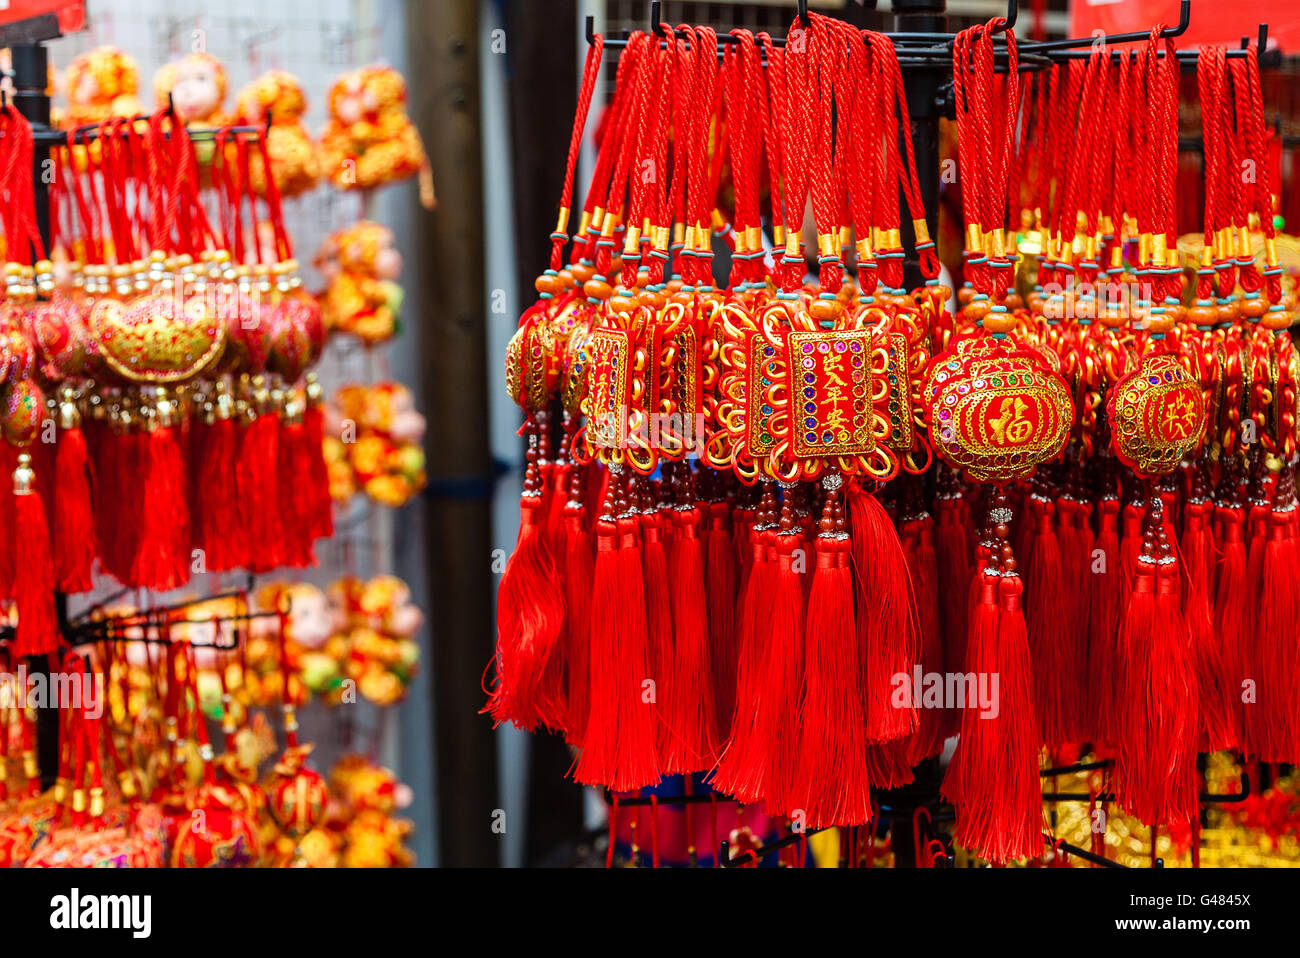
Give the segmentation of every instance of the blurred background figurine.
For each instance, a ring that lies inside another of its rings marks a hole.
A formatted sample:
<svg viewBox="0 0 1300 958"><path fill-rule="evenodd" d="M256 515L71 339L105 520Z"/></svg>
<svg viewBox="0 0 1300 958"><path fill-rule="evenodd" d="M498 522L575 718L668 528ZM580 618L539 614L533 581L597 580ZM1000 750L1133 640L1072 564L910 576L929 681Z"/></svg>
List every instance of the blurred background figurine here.
<svg viewBox="0 0 1300 958"><path fill-rule="evenodd" d="M389 67L371 66L342 74L331 87L328 99L330 118L320 142L324 170L335 187L343 191L359 190L368 191L418 174L421 204L427 209L434 209L436 201L429 163L419 132L406 113L407 84L399 72Z"/></svg>

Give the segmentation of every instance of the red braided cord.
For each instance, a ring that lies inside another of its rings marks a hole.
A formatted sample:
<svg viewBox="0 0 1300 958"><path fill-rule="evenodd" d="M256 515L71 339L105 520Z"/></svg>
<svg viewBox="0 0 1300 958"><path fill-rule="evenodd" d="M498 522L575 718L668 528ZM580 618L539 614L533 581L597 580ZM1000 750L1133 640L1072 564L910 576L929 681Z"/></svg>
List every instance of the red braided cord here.
<svg viewBox="0 0 1300 958"><path fill-rule="evenodd" d="M683 40L677 40L677 59L678 67L672 91L673 105L673 169L670 187L672 219L675 224L685 224L687 220L686 195L687 173L689 162L689 150L691 114L690 105L692 101L695 79L695 65L696 49L694 44L688 44Z"/></svg>
<svg viewBox="0 0 1300 958"><path fill-rule="evenodd" d="M769 204L773 226L785 225L783 196L784 186L784 143L782 132L786 130L784 59L784 49L774 45L771 36L764 31L757 35L763 46L768 66L761 79L760 104L769 180Z"/></svg>
<svg viewBox="0 0 1300 958"><path fill-rule="evenodd" d="M590 217L607 197L617 154L619 139L624 133L633 95L631 90L633 78L637 75L644 44L637 41L638 34L634 34L617 63L614 94L607 110L607 122L584 202L584 212ZM595 237L588 235L586 244L574 243L573 256L589 252Z"/></svg>
<svg viewBox="0 0 1300 958"><path fill-rule="evenodd" d="M570 212L575 170L596 81L599 76L604 44L604 35L596 34L587 52L566 162L566 170L559 206L564 211L553 236L549 267L557 272L563 267L562 252L570 219Z"/></svg>
<svg viewBox="0 0 1300 958"><path fill-rule="evenodd" d="M788 231L798 233L802 228L804 211L808 196L808 181L812 136L811 125L815 122L816 108L811 101L813 49L816 42L815 34L795 19L787 34L785 70L786 94L784 169L784 197L785 221ZM789 274L784 285L786 289L793 289Z"/></svg>
<svg viewBox="0 0 1300 958"><path fill-rule="evenodd" d="M1256 49L1249 46L1245 56L1250 111L1251 151L1257 163L1255 182L1255 206L1260 218L1261 229L1267 239L1275 236L1273 200L1267 151L1267 126L1265 122L1261 84Z"/></svg>
<svg viewBox="0 0 1300 958"><path fill-rule="evenodd" d="M649 176L644 168L646 162L654 164L660 109L648 106L639 119L637 143L630 178L630 198L625 224L630 228L640 229L649 212L648 208L651 186L657 182L656 170L651 170ZM669 59L672 55L672 45L661 51L655 41L649 58L650 86L646 89L661 89L668 79ZM640 256L639 246L634 249L625 249L619 285L629 290L635 287Z"/></svg>

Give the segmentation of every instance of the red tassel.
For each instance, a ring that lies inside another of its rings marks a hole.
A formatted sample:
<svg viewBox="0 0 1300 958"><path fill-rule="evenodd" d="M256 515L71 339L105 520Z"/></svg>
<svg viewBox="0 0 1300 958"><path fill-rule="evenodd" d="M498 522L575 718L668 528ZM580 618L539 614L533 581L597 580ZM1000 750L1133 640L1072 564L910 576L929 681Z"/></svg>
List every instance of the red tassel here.
<svg viewBox="0 0 1300 958"><path fill-rule="evenodd" d="M1082 463L1077 461L1069 467L1066 479L1066 493L1057 500L1063 581L1065 585L1063 601L1066 641L1061 657L1062 668L1073 680L1065 695L1063 741L1085 741L1090 731L1090 688L1086 680L1088 666L1089 618L1096 581L1092 572L1094 537L1092 526L1092 507L1085 484Z"/></svg>
<svg viewBox="0 0 1300 958"><path fill-rule="evenodd" d="M1114 742L1112 724L1117 706L1114 693L1116 666L1116 639L1123 596L1118 519L1120 508L1116 489L1105 490L1098 505L1099 529L1094 548L1099 555L1090 562L1088 571L1093 578L1088 625L1088 678L1090 693L1087 699L1090 717L1084 729L1094 744Z"/></svg>
<svg viewBox="0 0 1300 958"><path fill-rule="evenodd" d="M880 744L869 744L866 749L867 775L874 786L881 789L897 788L912 784L916 780L909 759L911 739L901 739L896 741Z"/></svg>
<svg viewBox="0 0 1300 958"><path fill-rule="evenodd" d="M12 653L17 658L56 652L61 642L54 602L55 579L45 507L38 490L29 453L20 453L17 459L17 467L13 474L14 492L16 562L13 595L18 616Z"/></svg>
<svg viewBox="0 0 1300 958"><path fill-rule="evenodd" d="M213 422L204 428L204 442L199 454L201 462L196 474L198 490L197 540L204 552L206 569L211 572L224 572L241 566L248 550L244 538L246 531L239 517L239 500L231 491L236 482L236 428L229 409L218 409Z"/></svg>
<svg viewBox="0 0 1300 958"><path fill-rule="evenodd" d="M84 435L78 425L66 426L60 435L56 455L57 490L55 498L56 516L54 524L59 590L70 593L83 592L93 588L92 566L97 555L97 548L91 499L90 464Z"/></svg>
<svg viewBox="0 0 1300 958"><path fill-rule="evenodd" d="M541 536L542 500L539 494L527 486L521 500L521 522L515 548L502 575L497 598L497 636L496 657L498 682L485 709L497 724L508 721L521 728L531 730L541 727L559 728L563 719L560 703L541 697L540 688L543 671L555 650L564 620L564 605L556 592L554 562Z"/></svg>
<svg viewBox="0 0 1300 958"><path fill-rule="evenodd" d="M859 716L860 690L849 544L844 537L844 514L838 497L839 475L828 487L817 544L817 562L807 608L804 650L805 695L798 735L798 766L793 804L805 811L804 825L811 828L864 824L872 815L865 737Z"/></svg>
<svg viewBox="0 0 1300 958"><path fill-rule="evenodd" d="M580 747L590 708L590 670L589 637L592 580L594 575L592 542L587 532L582 497L585 485L584 476L579 468L574 468L569 475L570 498L565 507L565 578L564 582L566 606L565 629L567 682L566 689L567 717L565 724L566 739L573 747Z"/></svg>
<svg viewBox="0 0 1300 958"><path fill-rule="evenodd" d="M911 674L913 664L920 659L921 648L910 578L898 533L877 498L851 485L848 496L852 560L855 572L856 626L863 673L864 717L868 742L887 742L913 734L919 725L915 708L895 708L892 703L895 676Z"/></svg>
<svg viewBox="0 0 1300 958"><path fill-rule="evenodd" d="M760 800L764 790L765 744L760 735L762 712L766 704L762 699L763 680L769 665L771 643L770 614L775 582L776 561L771 528L778 515L773 485L765 483L754 517L755 525L749 530L752 556L749 572L738 608L739 615L737 633L738 655L736 709L731 724L731 738L714 775L714 787L744 803Z"/></svg>
<svg viewBox="0 0 1300 958"><path fill-rule="evenodd" d="M970 584L972 580L970 563L972 558L962 516L962 500L948 469L944 468L939 471L939 494L936 501L937 523L935 538L937 592L945 668L951 671L964 671ZM955 734L960 726L960 710L951 710L947 715L947 735ZM944 492L945 475L954 484L951 494Z"/></svg>
<svg viewBox="0 0 1300 958"><path fill-rule="evenodd" d="M705 602L704 557L699 537L700 509L693 507L681 508L691 495L687 479L682 478L683 485L672 520L676 530L669 548L666 585L671 597L672 631L674 642L671 670L666 674L669 687L667 722L669 733L661 752L664 774L688 773L710 769L715 764L718 745L717 712L713 692L714 675ZM680 465L677 476L689 476L689 466ZM658 586L665 588L665 579Z"/></svg>
<svg viewBox="0 0 1300 958"><path fill-rule="evenodd" d="M279 507L283 540L282 549L282 565L288 568L301 569L315 566L317 562L313 547L310 493L306 486L310 476L310 458L306 431L303 422L288 421L281 425L278 455L279 471L277 484L280 502Z"/></svg>
<svg viewBox="0 0 1300 958"><path fill-rule="evenodd" d="M178 588L189 580L190 568L188 498L185 466L175 431L176 427L169 424L163 400L159 400L158 421L147 437L148 462L142 511L142 528L131 572L132 581L139 587L162 591Z"/></svg>
<svg viewBox="0 0 1300 958"><path fill-rule="evenodd" d="M583 749L573 773L579 782L627 791L656 784L660 777L656 743L657 687L645 685L650 674L644 575L638 521L630 516L612 521L607 517L626 511L637 501L636 478L629 479L622 498L611 501L618 485L611 479L603 517L597 522L597 552L593 576L590 639L591 708L583 737Z"/></svg>
<svg viewBox="0 0 1300 958"><path fill-rule="evenodd" d="M910 501L906 508L912 517L904 519L903 544L915 597L921 643L920 665L923 674L943 674L945 667L938 613L936 558L932 534L933 519L921 509L915 484L910 484ZM947 715L941 707L928 707L922 702L914 702L918 709L919 727L911 742L908 764L913 765L942 751L948 724Z"/></svg>
<svg viewBox="0 0 1300 958"><path fill-rule="evenodd" d="M656 691L657 715L666 717L657 722L657 737L661 766L671 729L666 718L674 713L674 700L679 690L669 679L673 664L673 623L668 584L668 560L664 539L671 535L671 526L666 527L651 496L642 500L640 507L642 511L638 518L642 545L641 565L644 576L644 603L648 645L649 671L645 677L654 680ZM644 488L651 489L651 483L647 480Z"/></svg>
<svg viewBox="0 0 1300 958"><path fill-rule="evenodd" d="M1214 751L1231 746L1235 740L1230 706L1225 696L1223 685L1227 678L1221 644L1213 626L1210 593L1214 564L1214 546L1210 533L1209 520L1213 507L1208 500L1208 483L1200 469L1193 471L1191 494L1184 510L1184 530L1180 545L1182 571L1186 577L1183 612L1190 632L1201 704L1197 750Z"/></svg>
<svg viewBox="0 0 1300 958"><path fill-rule="evenodd" d="M978 648L981 661L987 661L994 652L998 639L999 577L995 561L985 555L980 570L972 577L975 600L969 607L968 623L970 631L967 640L967 662L961 671L972 675L971 657ZM960 719L961 736L944 778L941 792L949 802L958 807L965 801L968 789L968 781L977 761L974 757L968 758L964 743L974 740L964 734L972 710L966 708L966 701L953 710Z"/></svg>
<svg viewBox="0 0 1300 958"><path fill-rule="evenodd" d="M548 461L550 454L550 411L542 409L534 412L534 422L536 426L539 470L541 477L542 501L539 524L544 547L554 564L554 575L550 586L563 600L565 596L567 546L564 517L568 485L568 472L560 463ZM545 662L538 683L538 699L548 703L554 717L550 727L563 732L568 718L567 685L568 657L569 647L567 606L565 620L554 649Z"/></svg>
<svg viewBox="0 0 1300 958"><path fill-rule="evenodd" d="M769 814L791 814L798 806L796 775L799 717L803 695L804 661L805 599L798 566L806 560L799 535L792 531L791 497L787 488L782 507L782 528L776 535L777 564L769 618L766 624L771 634L768 657L760 692L763 714L760 736L765 760L763 799Z"/></svg>
<svg viewBox="0 0 1300 958"><path fill-rule="evenodd" d="M1141 503L1128 502L1123 506L1122 535L1120 545L1120 569L1122 590L1121 595L1126 599L1131 592L1138 559L1141 553L1142 539L1142 527L1145 511Z"/></svg>
<svg viewBox="0 0 1300 958"><path fill-rule="evenodd" d="M1076 691L1081 684L1086 651L1075 648L1075 633L1066 625L1070 613L1067 598L1072 586L1066 579L1061 545L1054 524L1055 504L1050 500L1036 495L1029 498L1030 512L1036 525L1032 566L1025 602L1031 653L1035 666L1033 673L1035 708L1040 724L1040 741L1051 747L1079 739L1076 728L1079 711Z"/></svg>
<svg viewBox="0 0 1300 958"><path fill-rule="evenodd" d="M1235 746L1243 747L1246 711L1254 708L1257 701L1246 704L1243 699L1247 678L1253 678L1253 665L1248 654L1251 647L1248 632L1249 603L1242 600L1248 589L1247 556L1244 533L1245 515L1235 486L1225 490L1221 485L1219 495L1228 497L1216 503L1215 512L1218 525L1217 543L1219 554L1216 569L1216 586L1212 611L1214 631L1221 645L1224 674L1223 693Z"/></svg>
<svg viewBox="0 0 1300 958"><path fill-rule="evenodd" d="M14 594L14 586L16 547L15 502L12 496L0 496L0 599L11 599ZM12 477L16 464L16 450L6 441L0 441L0 474Z"/></svg>
<svg viewBox="0 0 1300 958"><path fill-rule="evenodd" d="M1255 679L1256 703L1245 705L1247 738L1246 747L1251 755L1270 762L1294 762L1300 759L1300 722L1295 703L1295 691L1300 681L1300 661L1297 657L1297 636L1300 632L1300 595L1294 588L1294 572L1297 562L1297 546L1292 534L1292 518L1296 507L1294 477L1290 468L1284 468L1280 474L1264 537L1266 541L1255 606L1256 618L1252 634L1254 641L1253 668L1246 675Z"/></svg>
<svg viewBox="0 0 1300 958"><path fill-rule="evenodd" d="M1198 812L1195 760L1198 706L1190 636L1181 611L1178 564L1165 540L1162 501L1153 495L1144 527L1144 547L1135 571L1133 590L1122 616L1119 635L1120 733L1116 741L1115 788L1122 807L1146 824L1187 824Z"/></svg>
<svg viewBox="0 0 1300 958"><path fill-rule="evenodd" d="M236 471L237 487L240 499L240 514L247 551L242 564L251 571L257 573L269 572L283 565L283 534L279 509L278 470L279 420L273 411L261 412L244 430L239 449L239 465Z"/></svg>
<svg viewBox="0 0 1300 958"><path fill-rule="evenodd" d="M708 605L708 626L712 647L713 687L717 718L716 726L722 738L727 734L735 708L738 651L736 633L736 568L729 517L731 508L727 502L713 502L708 505L709 531L705 538L706 598Z"/></svg>
<svg viewBox="0 0 1300 958"><path fill-rule="evenodd" d="M328 539L334 535L333 505L329 490L328 472L324 457L323 411L319 398L319 386L315 387L318 396L313 398L314 375L308 374L307 405L304 415L304 425L307 437L308 468L306 497L309 504L310 522L310 532L313 539Z"/></svg>
<svg viewBox="0 0 1300 958"><path fill-rule="evenodd" d="M1042 847L1042 809L1038 767L1038 740L1033 705L1028 639L1019 599L1023 590L1007 540L1010 512L1002 495L999 506L989 514L998 522L992 531L1002 544L1003 572L989 566L980 573L979 599L972 615L965 670L992 689L993 676L997 676L997 690L990 700L996 704L996 715L985 713L971 695L962 714L962 733L942 790L956 807L957 817L954 840L996 864L1039 855Z"/></svg>
<svg viewBox="0 0 1300 958"><path fill-rule="evenodd" d="M125 585L140 586L134 577L133 567L144 525L143 505L150 461L147 435L134 426L128 426L128 431L108 438L107 445L115 447L116 479L110 486L120 495L116 501L104 498L103 505L108 532L100 530L100 542L105 544L105 557L111 561L110 572Z"/></svg>

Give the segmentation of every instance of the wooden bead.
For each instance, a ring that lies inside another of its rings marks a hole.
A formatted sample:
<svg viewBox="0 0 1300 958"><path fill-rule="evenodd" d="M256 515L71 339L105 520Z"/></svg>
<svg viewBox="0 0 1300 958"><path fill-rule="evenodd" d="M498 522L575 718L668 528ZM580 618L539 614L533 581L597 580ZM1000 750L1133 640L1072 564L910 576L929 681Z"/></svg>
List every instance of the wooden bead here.
<svg viewBox="0 0 1300 958"><path fill-rule="evenodd" d="M1260 323L1264 328L1272 330L1279 330L1288 328L1291 324L1291 319L1289 314L1284 310L1272 311L1274 310L1267 310L1260 319Z"/></svg>
<svg viewBox="0 0 1300 958"><path fill-rule="evenodd" d="M973 301L962 307L962 314L968 321L977 322L985 317L991 310L991 304L986 300Z"/></svg>
<svg viewBox="0 0 1300 958"><path fill-rule="evenodd" d="M1246 298L1240 306L1240 310L1243 315L1251 319L1257 320L1267 312L1268 304L1262 297Z"/></svg>
<svg viewBox="0 0 1300 958"><path fill-rule="evenodd" d="M667 297L660 290L641 289L637 295L638 302L655 310L662 309L667 301Z"/></svg>
<svg viewBox="0 0 1300 958"><path fill-rule="evenodd" d="M583 286L584 293L589 298L599 300L608 300L612 294L613 290L609 284L598 278L593 278L586 281Z"/></svg>
<svg viewBox="0 0 1300 958"><path fill-rule="evenodd" d="M843 315L843 305L836 300L826 300L818 298L810 304L809 311L814 318L822 322L835 322Z"/></svg>
<svg viewBox="0 0 1300 958"><path fill-rule="evenodd" d="M556 295L563 292L565 285L563 280L560 276L547 274L543 273L537 277L534 284L538 293Z"/></svg>

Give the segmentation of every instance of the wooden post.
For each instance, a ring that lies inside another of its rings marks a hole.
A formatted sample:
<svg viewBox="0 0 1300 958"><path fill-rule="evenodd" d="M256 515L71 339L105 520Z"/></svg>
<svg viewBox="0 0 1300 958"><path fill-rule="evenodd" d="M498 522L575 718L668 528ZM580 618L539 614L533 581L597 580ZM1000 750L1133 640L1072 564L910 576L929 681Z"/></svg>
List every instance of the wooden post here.
<svg viewBox="0 0 1300 958"><path fill-rule="evenodd" d="M498 865L502 837L493 831L493 812L499 805L496 772L496 744L488 719L477 714L483 703L481 675L494 650L491 515L492 466L487 429L486 306L478 51L478 0L441 0L406 5L409 61L414 67L410 93L410 115L421 130L440 189L438 210L416 213L409 277L412 335L418 337L421 375L429 420L427 518L428 589L433 642L432 680L437 768L440 864L447 867Z"/></svg>

